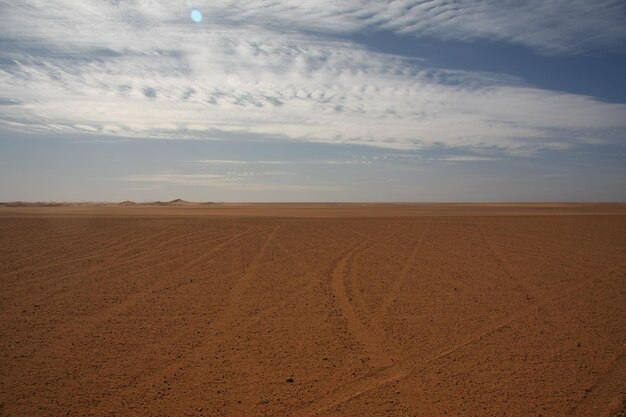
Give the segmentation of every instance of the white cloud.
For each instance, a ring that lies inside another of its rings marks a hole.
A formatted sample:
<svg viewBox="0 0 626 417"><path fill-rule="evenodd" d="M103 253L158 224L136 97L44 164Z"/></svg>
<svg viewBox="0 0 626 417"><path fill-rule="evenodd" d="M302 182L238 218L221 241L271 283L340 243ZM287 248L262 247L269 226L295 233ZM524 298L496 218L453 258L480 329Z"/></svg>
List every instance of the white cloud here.
<svg viewBox="0 0 626 417"><path fill-rule="evenodd" d="M492 161L497 159L497 158L481 156L467 155L460 155L456 156L434 157L430 159L441 161L450 162L474 162L481 161L479 162L488 161Z"/></svg>
<svg viewBox="0 0 626 417"><path fill-rule="evenodd" d="M543 91L499 75L435 68L424 62L375 53L355 44L306 34L301 29L350 32L374 28L463 39L492 38L527 44L545 50L565 51L578 48L585 33L594 33L594 42L607 44L623 35L623 30L614 26L615 2L599 1L591 8L581 1L568 2L568 12L558 16L561 1L527 2L524 6L495 3L402 0L390 2L356 0L339 3L323 0L309 2L252 0L245 3L222 1L187 5L203 10L203 24L195 24L188 18L189 9L172 2L55 1L25 0L17 3L0 1L4 35L15 42L1 56L14 62L0 67L0 95L15 104L3 107L0 124L15 130L95 133L118 136L218 139L230 136L374 145L387 148L412 149L439 144L451 147L497 147L513 153L540 148L554 148L576 143L609 143L624 139L626 107L576 95ZM581 11L591 14L577 26L572 23ZM507 15L514 15L521 23L511 22Z"/></svg>
<svg viewBox="0 0 626 417"><path fill-rule="evenodd" d="M335 159L321 159L299 160L248 160L226 160L216 159L189 161L182 161L183 163L203 165L214 165L218 166L239 165L346 165L371 164L373 160L363 157L357 158L339 160ZM267 175L268 171L263 173Z"/></svg>
<svg viewBox="0 0 626 417"><path fill-rule="evenodd" d="M293 173L281 172L269 172L253 173L253 175L245 175L248 173L229 173L225 175L207 174L195 174L162 172L164 173L136 175L122 177L121 181L138 184L151 184L148 188L152 186L161 187L170 185L179 186L226 188L230 190L243 190L258 191L269 190L292 191L329 191L331 192L343 190L343 186L322 184L297 184L264 182L258 180L248 181L248 177L257 176L276 176L283 177Z"/></svg>
<svg viewBox="0 0 626 417"><path fill-rule="evenodd" d="M201 164L216 165L244 165L249 163L249 161L233 160L216 160L212 159L214 160L204 160L190 161L188 162Z"/></svg>
<svg viewBox="0 0 626 417"><path fill-rule="evenodd" d="M342 33L362 32L368 30L388 30L420 36L424 35L457 40L496 40L524 45L547 52L576 53L598 49L622 49L626 36L626 7L622 0L483 0L344 0L340 2L332 0L275 0L215 0L210 2L194 0L188 0L184 6L181 2L160 2L141 0L125 2L115 1L89 1L57 0L51 3L40 0L24 0L16 3L4 0L0 3L6 35L23 37L50 35L55 39L69 38L76 40L71 34L88 32L91 36L84 40L88 42L95 33L100 41L132 50L134 46L121 40L120 36L131 32L168 31L174 26L185 24L184 32L194 32L190 14L191 10L197 8L203 12L202 28L230 26L250 26L269 29ZM170 34L169 39L146 37L141 42L166 49L185 35Z"/></svg>
<svg viewBox="0 0 626 417"><path fill-rule="evenodd" d="M165 173L161 173L157 174L137 175L126 176L122 180L127 181L140 183L144 182L151 183L164 183L180 185L221 185L230 180L229 176L210 174L187 174Z"/></svg>
<svg viewBox="0 0 626 417"><path fill-rule="evenodd" d="M224 0L206 4L198 2L198 7L204 7L213 23L225 20L240 23L253 23L267 27L285 27L323 31L354 32L370 29L385 30L416 35L426 35L449 39L472 40L482 39L502 41L521 44L547 52L568 53L586 51L595 48L623 48L623 43L626 39L626 27L623 23L626 16L626 8L621 0L528 0L524 1L504 0L393 0L389 1L371 0L347 0L340 2L329 0L314 0L305 2L298 0L287 0L268 2L264 0L249 0L244 3L234 0Z"/></svg>

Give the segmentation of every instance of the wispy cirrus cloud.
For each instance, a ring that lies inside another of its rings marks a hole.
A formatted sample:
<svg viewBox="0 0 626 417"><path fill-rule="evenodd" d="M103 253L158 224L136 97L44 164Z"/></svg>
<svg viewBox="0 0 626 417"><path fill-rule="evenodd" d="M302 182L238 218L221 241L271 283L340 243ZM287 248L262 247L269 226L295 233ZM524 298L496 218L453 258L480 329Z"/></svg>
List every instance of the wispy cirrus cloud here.
<svg viewBox="0 0 626 417"><path fill-rule="evenodd" d="M195 8L201 11L205 26L249 26L281 31L317 31L327 33L351 33L369 30L387 30L419 36L431 36L448 39L501 41L521 44L547 52L578 53L600 48L623 50L626 32L623 22L626 17L626 6L621 0L528 0L524 1L498 0L477 1L471 0L347 0L340 2L329 0L313 0L305 2L297 0L247 0L218 0L210 2L190 0L184 5L180 2L162 2L142 1L122 2L113 0L74 2L70 0L58 0L52 3L41 0L30 0L17 3L4 0L0 5L5 21L10 24L3 29L6 35L18 38L52 35L53 39L74 38L70 32L97 33L97 37L105 43L113 43L132 50L134 45L120 41L120 35L131 32L167 29L189 19L189 12ZM180 37L176 36L170 42L160 43L164 39L144 38L144 43L168 45ZM93 36L81 40L89 43Z"/></svg>
<svg viewBox="0 0 626 417"><path fill-rule="evenodd" d="M338 185L326 184L309 184L295 183L273 182L256 178L252 181L249 177L265 177L278 176L282 177L290 173L274 172L247 173L207 174L173 173L169 172L161 172L152 174L132 175L124 177L120 180L133 184L130 188L136 188L139 183L149 187L182 186L220 188L225 188L231 190L240 190L261 191L266 190L289 191L324 191L329 192L340 191L344 188Z"/></svg>
<svg viewBox="0 0 626 417"><path fill-rule="evenodd" d="M254 23L261 26L339 32L356 32L368 30L385 30L417 36L430 36L447 39L468 40L494 40L524 45L548 53L580 53L599 48L622 49L626 36L626 29L623 23L626 18L626 6L621 0L602 0L591 2L583 0L538 0L514 1L490 0L486 1L464 0L398 0L388 1L366 0L352 0L340 2L329 0L318 0L303 2L296 0L273 1L255 0L247 1L245 5L236 0L212 2L208 5L198 2L198 7L205 8L210 22L227 21L238 23Z"/></svg>
<svg viewBox="0 0 626 417"><path fill-rule="evenodd" d="M203 165L213 165L217 166L242 165L345 165L370 164L373 162L369 158L361 157L362 158L342 159L319 159L297 160L228 160L214 159L206 160L184 161L183 162L188 164Z"/></svg>
<svg viewBox="0 0 626 417"><path fill-rule="evenodd" d="M230 160L210 159L206 159L206 160L184 161L182 162L193 164L219 165L246 165L250 163L249 161L237 160Z"/></svg>
<svg viewBox="0 0 626 417"><path fill-rule="evenodd" d="M5 49L0 54L0 95L12 104L2 108L0 124L14 130L94 133L117 136L198 139L222 139L232 135L253 139L264 138L366 145L407 150L430 146L499 148L510 153L562 148L580 143L611 143L624 140L626 105L601 102L591 97L536 89L510 77L494 74L438 68L424 61L372 52L360 44L310 33L317 31L336 33L374 29L458 39L497 39L561 53L583 51L594 45L610 48L624 38L624 29L616 23L623 9L616 1L580 2L544 1L506 4L502 2L398 1L391 2L347 1L340 6L327 0L307 2L285 1L219 1L186 6L174 3L95 1L73 2L61 0L52 4L38 0L16 2L0 1ZM188 11L195 6L204 11L202 24L191 23ZM589 15L580 22L579 14Z"/></svg>

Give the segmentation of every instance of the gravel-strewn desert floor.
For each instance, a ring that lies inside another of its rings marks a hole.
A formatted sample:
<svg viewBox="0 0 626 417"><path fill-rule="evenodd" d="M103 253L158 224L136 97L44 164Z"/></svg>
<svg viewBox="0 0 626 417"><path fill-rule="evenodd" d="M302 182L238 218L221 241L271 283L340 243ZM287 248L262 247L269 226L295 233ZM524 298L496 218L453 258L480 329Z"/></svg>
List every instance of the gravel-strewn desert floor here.
<svg viewBox="0 0 626 417"><path fill-rule="evenodd" d="M626 396L626 205L557 205L371 205L223 205L171 207L123 206L0 207L0 415L9 416L572 416L617 416Z"/></svg>

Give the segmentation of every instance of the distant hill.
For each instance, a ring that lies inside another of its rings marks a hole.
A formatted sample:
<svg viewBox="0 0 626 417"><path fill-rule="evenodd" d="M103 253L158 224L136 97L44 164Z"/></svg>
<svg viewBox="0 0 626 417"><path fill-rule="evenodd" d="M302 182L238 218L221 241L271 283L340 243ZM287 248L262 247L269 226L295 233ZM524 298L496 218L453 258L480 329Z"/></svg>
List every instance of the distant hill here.
<svg viewBox="0 0 626 417"><path fill-rule="evenodd" d="M170 205L184 205L195 204L181 199L176 199L169 202L167 203Z"/></svg>
<svg viewBox="0 0 626 417"><path fill-rule="evenodd" d="M176 200L166 201L168 202L158 201L150 203L143 203L146 205L169 206L177 206L196 205L200 203L190 202L185 200L179 199L174 199Z"/></svg>

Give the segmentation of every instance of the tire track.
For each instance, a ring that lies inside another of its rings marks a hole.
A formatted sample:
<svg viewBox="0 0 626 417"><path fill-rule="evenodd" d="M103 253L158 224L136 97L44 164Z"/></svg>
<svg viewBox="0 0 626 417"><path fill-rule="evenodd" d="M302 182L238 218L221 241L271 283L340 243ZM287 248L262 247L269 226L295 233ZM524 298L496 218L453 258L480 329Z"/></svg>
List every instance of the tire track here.
<svg viewBox="0 0 626 417"><path fill-rule="evenodd" d="M332 272L331 281L331 288L339 306L342 316L346 320L350 333L364 346L366 350L381 367L392 364L388 358L385 358L385 353L378 338L369 328L357 315L350 301L345 285L347 276L346 271L350 262L360 253L364 253L381 243L392 237L392 234L387 237L374 242L368 245L369 238L365 240L355 248L350 251L337 262Z"/></svg>
<svg viewBox="0 0 626 417"><path fill-rule="evenodd" d="M462 337L462 341L436 353L418 365L409 365L400 352L392 352L394 358L400 359L397 363L381 366L375 371L363 379L359 379L343 387L335 393L316 402L317 407L305 407L303 414L297 414L308 417L318 415L337 406L360 396L369 391L378 390L389 384L396 382L401 383L401 390L407 406L414 412L418 410L428 414L432 412L423 393L423 389L414 383L402 382L423 371L425 367L464 348L491 336L513 324L517 321L529 316L542 307L551 304L572 294L576 294L578 287L584 287L584 283L553 299L544 298L541 302L534 304L507 316L494 320L478 332L473 332ZM335 290L339 292L342 308L342 312L347 311L347 318L353 333L371 354L372 350L384 360L385 356L384 348L377 338L371 334L371 330L361 322L352 309L340 279L341 274L360 247L357 247L344 256L338 263L334 271ZM511 271L508 264L492 246L490 241L481 228L484 238L483 242L488 244L494 256L512 280L515 276ZM609 269L602 274L614 273L626 264L620 264ZM379 317L370 323L379 322Z"/></svg>
<svg viewBox="0 0 626 417"><path fill-rule="evenodd" d="M419 365L408 366L405 359L395 353L394 358L401 358L396 364L380 368L366 377L366 381L356 380L332 395L321 400L319 406L313 410L297 415L304 417L313 417L323 412L360 396L367 392L380 389L392 383L401 382L423 371L426 366L484 338L504 328L524 315L520 313L520 317L510 318L492 328L487 329L450 348L440 352ZM401 389L405 403L414 414L418 409L425 415L432 413L423 392L423 388L413 383L403 383Z"/></svg>
<svg viewBox="0 0 626 417"><path fill-rule="evenodd" d="M346 293L350 293L349 301L353 301L357 308L363 311L371 311L371 308L367 306L367 303L358 289L358 283L355 279L355 274L349 266L354 265L367 253L374 247L378 247L384 243L390 240L400 233L394 232L379 240L372 246L354 255L350 261L348 267L348 271L345 275L345 280L348 285ZM383 246L383 250L388 250L387 247Z"/></svg>
<svg viewBox="0 0 626 417"><path fill-rule="evenodd" d="M386 316L388 310L396 299L403 286L407 276L415 262L415 260L421 248L422 248L424 239L431 225L429 222L426 226L420 237L415 245L413 250L407 260L406 260L398 277L394 282L389 292L385 296L376 310L371 321L371 325L380 332L382 331L381 327L382 321Z"/></svg>
<svg viewBox="0 0 626 417"><path fill-rule="evenodd" d="M162 250L164 251L145 250L135 256L124 258L124 260L115 263L112 267L105 269L98 265L94 265L90 268L73 272L65 276L65 280L88 273L99 273L103 271L109 273L125 271L127 266L137 262L143 262L156 261L157 263L167 261L162 256L171 251L172 247ZM48 281L55 280L55 278L43 279L36 276L21 282L28 283L35 282L39 285L46 283ZM133 269L134 276L156 267L156 263L153 263L143 268ZM211 236L210 242L218 241L228 236L227 234L217 233ZM189 247L196 247L197 242L187 242L175 249L182 250ZM118 253L112 253L117 257L129 252L131 249ZM83 260L90 259L93 255L81 258ZM179 240L179 238L172 238L171 241Z"/></svg>
<svg viewBox="0 0 626 417"><path fill-rule="evenodd" d="M0 253L7 254L21 254L25 252L25 246L29 250L37 253L37 256L43 259L53 255L58 252L62 252L62 256L66 256L69 254L63 251L67 248L74 249L74 253L83 250L83 248L76 248L77 243L84 241L88 238L88 243L94 246L102 246L103 243L113 245L111 242L123 241L133 230L128 231L122 235L119 233L123 230L116 229L90 233L84 233L75 238L67 238L53 236L41 243L37 244L36 239L32 239L22 236L23 245L14 244L6 247L0 248ZM32 263L31 259L22 260L23 264ZM21 267L20 263L15 263L14 268ZM51 262L57 261L60 257L50 259ZM57 243L56 244L51 246L51 242ZM42 248L50 248L46 250L42 250Z"/></svg>
<svg viewBox="0 0 626 417"><path fill-rule="evenodd" d="M354 380L345 385L337 387L337 390L330 395L324 397L317 401L306 404L296 415L302 417L313 417L325 413L342 404L354 399L383 386L399 381L407 376L403 370L396 366L389 366L378 368L369 374Z"/></svg>
<svg viewBox="0 0 626 417"><path fill-rule="evenodd" d="M35 273L67 265L71 265L95 257L106 256L114 253L118 256L125 254L140 246L147 241L165 233L167 231L158 231L146 236L142 236L115 244L113 244L104 249L99 250L80 257L74 257L70 260L54 263L49 263L45 265L34 267L30 266L11 271L7 276L13 276L28 272L29 273ZM119 252L115 252L123 248L128 248Z"/></svg>
<svg viewBox="0 0 626 417"><path fill-rule="evenodd" d="M329 397L323 398L318 407L302 415L310 417L320 414L341 404L359 397L365 393L380 389L392 383L403 381L413 374L414 370L407 364L403 354L390 347L383 344L383 336L379 323L386 310L379 309L368 326L361 321L353 310L349 299L342 284L344 272L346 265L362 256L368 251L379 244L391 238L394 233L362 249L356 248L341 259L333 271L334 290L338 297L342 308L342 314L348 322L351 331L379 365L375 371L365 377L354 381ZM424 399L421 388L410 385L404 384L401 391L404 405L414 412L418 410L428 413L432 411ZM404 277L410 269L421 247L430 224L427 224L413 250L403 266L398 279L387 297L391 301L385 301L388 305L383 308L388 308L391 303L395 294L400 291Z"/></svg>
<svg viewBox="0 0 626 417"><path fill-rule="evenodd" d="M63 336L72 333L77 326L84 332L92 331L104 322L112 320L116 316L121 315L134 305L150 294L154 292L167 287L168 278L161 278L142 290L139 290L130 294L120 302L103 308L91 314L77 317L54 328L55 334ZM231 237L227 240L210 249L210 254L247 235L249 229ZM57 342L43 348L43 353L53 349L58 343L64 343L66 337L60 337ZM234 274L232 271L222 275L227 276Z"/></svg>
<svg viewBox="0 0 626 417"><path fill-rule="evenodd" d="M567 415L574 417L586 417L594 415L599 416L608 416L626 400L626 349L623 349L621 353L610 363L609 369L596 380L591 387L587 388L585 393L582 397L572 408Z"/></svg>
<svg viewBox="0 0 626 417"><path fill-rule="evenodd" d="M539 303L525 308L513 314L504 317L493 322L484 330L469 336L466 340L448 349L438 353L436 356L424 363L425 365L445 357L458 350L464 347L477 342L493 334L499 330L507 327L516 321L524 318L544 307L566 299L570 296L579 294L577 293L588 284L584 282L576 286L572 287L555 297L546 298ZM608 275L613 273L626 266L626 263L609 268L600 275Z"/></svg>
<svg viewBox="0 0 626 417"><path fill-rule="evenodd" d="M93 332L97 331L102 324L124 315L131 306L143 300L157 288L167 288L168 278L172 274L166 274L166 276L147 288L131 294L121 302L100 310L88 316L83 316L56 326L53 331L56 339L51 343L42 346L33 351L30 360L44 363L50 356L54 356L58 352L72 350L77 336L81 340ZM150 373L143 378L133 378L138 384L127 385L132 389L137 389L139 382L156 381L155 375L162 376L165 369L169 372L181 369L180 364L185 362L188 356L180 355L179 360L167 367ZM210 250L214 252L242 238L246 238L255 226L233 236ZM235 276L236 272L230 271L220 276L226 277ZM192 349L196 349L200 344L196 341L190 345ZM139 385L143 387L145 392L145 385ZM260 259L259 255L254 259ZM140 395L136 390L135 394Z"/></svg>
<svg viewBox="0 0 626 417"><path fill-rule="evenodd" d="M403 380L422 371L427 366L450 355L455 352L480 341L490 336L537 311L544 306L566 298L570 295L576 293L583 284L570 289L566 294L543 302L497 320L482 330L465 336L463 341L435 354L417 366L399 368L397 380L381 381L377 384L373 383L369 385L369 390L379 389L390 383ZM596 414L598 404L602 395L605 401L610 401L609 394L626 390L626 351L623 351L614 362L613 366L604 376L599 378L594 385L601 387L604 394L597 394L590 399L582 399L580 404L568 414L577 417L585 417ZM602 275L612 274L626 266L626 262L605 270ZM584 410L596 410L592 413L578 412L577 408ZM419 387L412 386L408 388L413 391L418 391ZM614 374L620 377L613 380L610 376ZM615 380L621 381L622 385L616 384ZM346 401L352 399L347 397ZM425 405L420 403L420 407Z"/></svg>
<svg viewBox="0 0 626 417"><path fill-rule="evenodd" d="M285 245L278 241L277 240L274 244L276 247L288 257L293 257L293 255L292 251L286 248Z"/></svg>
<svg viewBox="0 0 626 417"><path fill-rule="evenodd" d="M243 323L241 328L245 329L259 325L259 321L264 319L262 317L275 312L283 310L291 303L300 298L314 287L323 285L322 281L310 280L299 286L295 290L282 299L273 303L268 307L256 310L254 314L254 319L251 319L249 323ZM277 248L284 247L283 251L289 256L287 259L294 258L307 252L305 251L293 251L287 248L279 240L275 239L272 242ZM327 267L323 264L319 264L310 270L323 275L328 275L325 271ZM329 239L333 237L316 229L316 232L324 238ZM273 261L266 261L262 266ZM285 252L289 250L289 254ZM323 243L318 244L322 245Z"/></svg>
<svg viewBox="0 0 626 417"><path fill-rule="evenodd" d="M343 276L346 266L361 248L357 247L344 256L337 264L333 272L333 289L339 300L343 316L347 320L352 333L380 365L377 371L367 378L368 382L365 386L360 380L347 386L344 390L332 395L331 399L325 399L324 402L329 404L313 410L303 416L313 416L333 407L357 397L368 391L379 389L391 383L402 381L420 371L421 368L462 348L485 338L531 312L535 307L508 316L490 324L485 330L466 336L464 341L436 354L418 366L408 364L401 352L391 352L394 358L401 359L395 362L387 355L380 338L375 333L381 333L380 326L380 321L383 315L379 312L370 323L371 328L365 325L356 315L349 301L343 282ZM406 405L414 412L418 410L428 413L432 412L423 394L423 389L413 384L404 383L402 392ZM401 274L406 274L418 253L427 231L430 223L422 234L418 243L407 261L404 265ZM400 278L394 285L393 291L400 291L402 286ZM390 292L390 301L386 301L390 306L394 292ZM376 245L376 243L361 251L364 252ZM387 372L393 374L392 378Z"/></svg>
<svg viewBox="0 0 626 417"><path fill-rule="evenodd" d="M372 372L364 377L355 380L317 401L310 403L295 414L302 417L312 417L324 412L376 388L400 379L404 376L404 372L400 367L396 366L391 358L387 356L380 340L357 315L353 308L345 288L346 272L351 261L363 255L376 246L393 237L395 232L381 239L371 242L372 237L367 237L349 251L337 261L331 275L331 288L350 333L365 349L377 367Z"/></svg>
<svg viewBox="0 0 626 417"><path fill-rule="evenodd" d="M122 314L123 312L146 296L146 295L164 288L167 281L166 279L159 279L149 286L140 291L133 293L123 301L110 307L107 311L101 313L96 316L91 316L91 321L95 321L95 323L99 323L111 318L116 315ZM187 271L190 269L190 265L194 266L207 257L228 245L247 235L251 230L247 230L232 236L218 245L203 253L202 257L197 257L192 264L190 263L186 264L182 271ZM233 273L227 273L226 276L227 276ZM181 270L178 271L180 274Z"/></svg>
<svg viewBox="0 0 626 417"><path fill-rule="evenodd" d="M243 275L234 285L230 294L228 303L220 315L223 321L224 322L218 321L215 323L219 328L219 324L224 325L228 323L228 319L235 315L235 313L242 303L242 299L251 281L254 277L269 246L282 224L280 224L271 231L258 251L246 269Z"/></svg>
<svg viewBox="0 0 626 417"><path fill-rule="evenodd" d="M52 263L57 262L61 259L67 257L66 248L74 249L78 242L85 241L84 235L87 233L68 241L64 238L58 238L52 237L46 241L55 240L63 241L63 243L45 251L38 252L38 256L42 259L46 259L47 263ZM130 235L136 232L136 230L131 230L121 235L115 230L108 230L100 232L88 234L91 246L102 246L101 236L110 236L110 238L104 242L108 242L108 247L113 246L116 242L123 241ZM21 248L17 246L10 246L5 248L0 249L0 252L9 249L13 249L14 252L19 252ZM60 251L62 254L48 261L46 258ZM24 264L33 263L31 258L22 262ZM14 264L12 268L22 267L24 265ZM33 246L30 240L24 246ZM80 248L79 250L84 250L84 248Z"/></svg>
<svg viewBox="0 0 626 417"><path fill-rule="evenodd" d="M0 247L0 250L12 249L17 248L21 248L25 246L32 246L34 242L44 241L46 242L52 239L65 239L69 237L77 237L77 241L83 236L87 235L91 236L95 233L87 231L88 232L83 231L79 232L71 232L63 234L53 233L43 236L37 232L37 237L32 238L25 234L21 234L18 239L14 239L17 241L5 246ZM97 235L111 233L111 231L107 231L94 234Z"/></svg>
<svg viewBox="0 0 626 417"><path fill-rule="evenodd" d="M502 268L509 278L509 280L515 282L516 286L523 289L526 294L530 294L534 298L539 298L539 291L535 288L530 289L518 275L513 272L514 269L505 258L497 249L492 241L492 238L489 237L480 223L475 222L476 225L488 246L496 261L496 264Z"/></svg>
<svg viewBox="0 0 626 417"><path fill-rule="evenodd" d="M519 241L525 242L524 247L516 246L510 243L501 243L500 246L510 251L534 257L541 257L548 260L552 257L559 256L560 260L559 268L566 268L574 272L578 272L578 269L563 262L571 263L574 260L578 260L581 255L580 249L578 245L570 246L566 252L563 251L563 244L555 243L544 236L519 232L509 227L499 226ZM604 249L586 247L582 253L587 254L592 251L595 256L604 255ZM578 237L577 242L582 241ZM592 243L590 240L586 242Z"/></svg>
<svg viewBox="0 0 626 417"><path fill-rule="evenodd" d="M307 282L301 286L284 298L268 307L257 310L254 314L254 319L252 319L247 323L241 324L243 330L258 325L260 319L262 321L262 316L285 309L285 307L306 293L314 287L322 283L313 280ZM293 252L286 248L282 252L289 250L289 256L293 258L304 253L303 251ZM324 271L327 267L323 266L317 266L314 270L321 274L325 274ZM273 238L272 244L280 249L280 246L285 246L278 240ZM322 235L325 239L331 239L332 236L321 231L317 230L318 234ZM259 265L261 266L267 264L273 261L267 261ZM361 233L358 233L359 236L368 236ZM385 240L392 237L390 234L384 241ZM383 243L381 239L377 244Z"/></svg>
<svg viewBox="0 0 626 417"><path fill-rule="evenodd" d="M185 354L180 354L177 359L146 375L141 378L137 378L129 388L132 393L139 389L144 392L162 383L163 376L184 370L189 367L200 357L207 347L213 344L219 344L228 330L232 330L232 320L237 317L236 312L241 305L244 294L250 282L254 277L259 267L263 265L262 260L268 248L282 224L272 229L246 269L243 276L239 278L232 288L227 301L222 310L218 312L216 318L200 333L209 334L208 330L212 330L212 337L206 339L201 343L196 341L190 346ZM227 276L235 276L235 274L228 274Z"/></svg>
<svg viewBox="0 0 626 417"><path fill-rule="evenodd" d="M221 239L225 239L215 247L208 248L210 249L206 252L202 252L199 256L195 257L192 261L185 264L184 268L178 271L186 272L190 270L194 267L202 263L215 252L229 244L239 240L244 237L253 232L261 228L258 226L253 226L241 232L230 234L226 231L223 235L221 232L218 237L211 235L212 238L209 242L219 241ZM182 246L185 248L188 247L195 247L196 245L192 243L191 244Z"/></svg>

